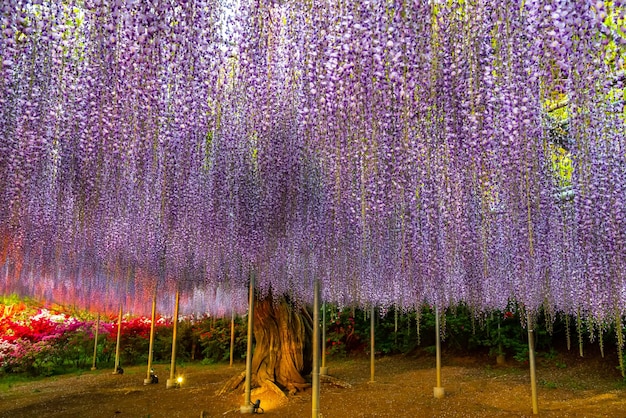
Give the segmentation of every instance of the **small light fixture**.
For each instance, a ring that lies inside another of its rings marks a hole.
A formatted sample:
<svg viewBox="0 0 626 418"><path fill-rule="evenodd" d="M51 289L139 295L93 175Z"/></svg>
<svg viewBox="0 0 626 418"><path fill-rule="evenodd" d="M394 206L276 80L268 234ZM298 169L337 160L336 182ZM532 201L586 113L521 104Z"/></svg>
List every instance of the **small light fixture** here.
<svg viewBox="0 0 626 418"><path fill-rule="evenodd" d="M262 400L258 399L252 404L253 408L253 413L263 413L264 411L260 406L261 401Z"/></svg>
<svg viewBox="0 0 626 418"><path fill-rule="evenodd" d="M167 389L174 388L180 388L184 379L182 375L178 375L176 378L168 379L167 378L166 387Z"/></svg>

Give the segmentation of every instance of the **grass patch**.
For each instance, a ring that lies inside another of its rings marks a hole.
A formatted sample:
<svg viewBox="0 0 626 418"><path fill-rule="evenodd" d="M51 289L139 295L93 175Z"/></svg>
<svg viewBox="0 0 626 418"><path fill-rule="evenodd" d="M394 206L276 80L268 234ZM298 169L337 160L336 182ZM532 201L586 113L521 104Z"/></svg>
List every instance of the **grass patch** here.
<svg viewBox="0 0 626 418"><path fill-rule="evenodd" d="M625 390L626 388L626 379L625 379L623 380L622 380L615 382L614 387L614 389L621 390Z"/></svg>
<svg viewBox="0 0 626 418"><path fill-rule="evenodd" d="M550 389L557 389L558 387L557 383L552 381L548 381L543 379L539 379L539 384L543 387Z"/></svg>
<svg viewBox="0 0 626 418"><path fill-rule="evenodd" d="M588 385L580 380L580 379L569 378L563 382L563 386L566 388L576 390L585 390L589 389Z"/></svg>
<svg viewBox="0 0 626 418"><path fill-rule="evenodd" d="M13 375L9 375L5 374L5 375L0 376L0 392L7 392L16 385L38 381L44 380L46 377L33 377L25 375L19 374Z"/></svg>

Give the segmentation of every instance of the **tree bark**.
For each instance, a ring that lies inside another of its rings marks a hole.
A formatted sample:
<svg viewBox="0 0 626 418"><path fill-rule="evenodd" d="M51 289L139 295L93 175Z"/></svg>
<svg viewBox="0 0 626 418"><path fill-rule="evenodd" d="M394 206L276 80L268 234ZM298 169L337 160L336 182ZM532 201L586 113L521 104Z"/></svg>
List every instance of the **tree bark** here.
<svg viewBox="0 0 626 418"><path fill-rule="evenodd" d="M276 301L271 297L255 301L254 322L254 334L256 343L252 361L253 382L255 386L264 387L275 385L291 394L310 386L303 376L310 374L312 369L312 329L313 323L310 311L302 306L296 306L283 296Z"/></svg>

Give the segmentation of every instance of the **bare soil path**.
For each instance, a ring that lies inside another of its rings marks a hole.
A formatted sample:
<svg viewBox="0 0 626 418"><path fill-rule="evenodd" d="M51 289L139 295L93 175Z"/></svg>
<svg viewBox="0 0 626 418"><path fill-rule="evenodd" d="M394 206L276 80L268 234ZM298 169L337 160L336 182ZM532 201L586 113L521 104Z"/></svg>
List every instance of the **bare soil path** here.
<svg viewBox="0 0 626 418"><path fill-rule="evenodd" d="M324 418L381 417L532 417L528 368L515 363L496 367L494 359L470 357L444 357L443 379L446 395L444 399L433 399L433 388L435 380L434 358L429 356L409 357L393 356L376 360L376 382L370 383L369 360L365 358L331 360L327 363L331 375L351 384L351 388L342 388L326 383L321 387L321 412ZM131 417L135 418L186 417L232 417L237 415L244 398L240 392L219 396L214 393L233 375L243 370L243 366L189 364L179 369L185 379L181 389L165 389L168 365L155 365L161 380L159 384L144 386L145 367L128 367L124 375L113 375L110 370L99 370L78 375L53 377L38 381L0 386L0 418L36 417L65 418ZM616 359L580 358L573 355L554 359L541 359L538 371L540 417L626 417L626 387L615 367ZM303 418L311 416L311 393L309 389L292 397L285 403L268 393L252 394L253 400L259 399L267 417Z"/></svg>

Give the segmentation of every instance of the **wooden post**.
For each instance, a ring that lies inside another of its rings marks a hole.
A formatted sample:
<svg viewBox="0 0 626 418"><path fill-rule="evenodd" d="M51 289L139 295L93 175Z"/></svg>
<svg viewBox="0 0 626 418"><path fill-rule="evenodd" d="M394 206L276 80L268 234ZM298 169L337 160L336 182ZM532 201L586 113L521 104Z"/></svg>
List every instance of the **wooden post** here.
<svg viewBox="0 0 626 418"><path fill-rule="evenodd" d="M328 375L328 369L326 366L326 357L325 353L326 345L326 306L324 301L322 304L322 328L321 351L321 362L320 375Z"/></svg>
<svg viewBox="0 0 626 418"><path fill-rule="evenodd" d="M151 316L151 324L150 333L149 348L148 359L147 372L146 379L144 379L144 385L152 383L151 375L153 355L154 337L155 324L156 308L156 299L157 295L156 292L156 288L153 296Z"/></svg>
<svg viewBox="0 0 626 418"><path fill-rule="evenodd" d="M531 315L529 311L527 311L527 325L528 333L529 355L530 374L531 384L531 394L532 402L533 414L538 414L538 403L537 392L536 375L535 352L535 339L533 325L531 321Z"/></svg>
<svg viewBox="0 0 626 418"><path fill-rule="evenodd" d="M118 325L116 345L115 363L114 368L113 374L118 374L119 369L120 357L120 346L121 338L122 316L122 305L120 304L118 319Z"/></svg>
<svg viewBox="0 0 626 418"><path fill-rule="evenodd" d="M623 348L624 342L624 336L622 330L623 325L622 324L622 316L618 313L616 316L617 345L618 350L618 354L619 368L621 372L622 377L626 379L626 372L624 362Z"/></svg>
<svg viewBox="0 0 626 418"><path fill-rule="evenodd" d="M100 315L98 312L97 319L95 328L94 339L94 343L93 360L91 370L95 370L97 369L96 364L97 351L98 339L99 329L100 319Z"/></svg>
<svg viewBox="0 0 626 418"><path fill-rule="evenodd" d="M370 352L371 350L370 359L370 383L375 382L375 309L373 303L370 312Z"/></svg>
<svg viewBox="0 0 626 418"><path fill-rule="evenodd" d="M499 365L503 365L506 363L505 354L503 349L501 333L501 318L499 315L498 319L497 330L498 346L498 350L496 358L496 364Z"/></svg>
<svg viewBox="0 0 626 418"><path fill-rule="evenodd" d="M240 413L253 413L253 407L251 403L251 393L252 347L254 316L254 301L255 273L251 273L250 277L249 292L248 322L247 339L246 368L244 403L240 408Z"/></svg>
<svg viewBox="0 0 626 418"><path fill-rule="evenodd" d="M179 313L179 290L177 290L175 297L175 305L173 321L172 340L172 349L170 369L170 374L169 378L166 383L166 388L179 387L179 383L176 379L175 372L176 374L176 356L177 334L177 329Z"/></svg>
<svg viewBox="0 0 626 418"><path fill-rule="evenodd" d="M435 307L435 316L436 338L436 383L437 385L434 389L434 398L443 398L445 395L445 391L441 384L441 355L440 332L440 319L439 314L438 307Z"/></svg>
<svg viewBox="0 0 626 418"><path fill-rule="evenodd" d="M394 305L394 346L397 350L398 340L398 305Z"/></svg>
<svg viewBox="0 0 626 418"><path fill-rule="evenodd" d="M313 315L313 354L312 371L311 375L312 379L312 418L319 418L320 394L320 344L319 315L320 306L319 305L319 279L314 279L314 292Z"/></svg>
<svg viewBox="0 0 626 418"><path fill-rule="evenodd" d="M567 350L570 351L571 349L571 336L569 314L565 314L565 326L566 332Z"/></svg>
<svg viewBox="0 0 626 418"><path fill-rule="evenodd" d="M231 320L230 351L230 360L229 367L231 367L232 368L234 360L234 355L235 333L235 317L234 308L231 312Z"/></svg>
<svg viewBox="0 0 626 418"><path fill-rule="evenodd" d="M7 256L5 264L5 280L4 282L7 286L9 283L9 274L10 262L10 258Z"/></svg>
<svg viewBox="0 0 626 418"><path fill-rule="evenodd" d="M584 357L583 344L584 346L583 330L581 313L579 307L577 317L577 328L579 347L579 353L580 357Z"/></svg>

